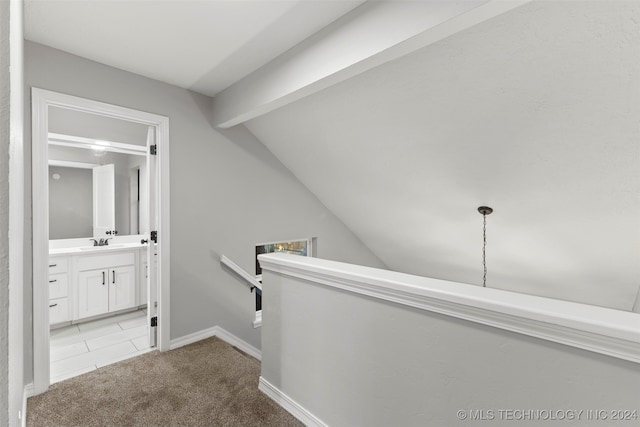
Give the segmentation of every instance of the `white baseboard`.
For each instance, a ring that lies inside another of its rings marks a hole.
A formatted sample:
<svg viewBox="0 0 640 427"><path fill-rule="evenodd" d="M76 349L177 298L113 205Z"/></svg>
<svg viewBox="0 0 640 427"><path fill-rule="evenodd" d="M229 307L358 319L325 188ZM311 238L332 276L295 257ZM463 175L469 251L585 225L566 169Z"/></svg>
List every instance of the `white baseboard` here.
<svg viewBox="0 0 640 427"><path fill-rule="evenodd" d="M26 427L27 412L27 400L28 398L33 396L34 394L34 387L33 383L29 383L24 386L23 393L23 397L21 417L21 423L22 427Z"/></svg>
<svg viewBox="0 0 640 427"><path fill-rule="evenodd" d="M27 398L31 397L35 395L35 391L33 382L30 383L25 385L24 390L25 398Z"/></svg>
<svg viewBox="0 0 640 427"><path fill-rule="evenodd" d="M215 336L233 346L234 346L261 361L261 351L258 349L219 326L215 326L170 341L170 350L172 350L208 338Z"/></svg>
<svg viewBox="0 0 640 427"><path fill-rule="evenodd" d="M217 326L218 329L216 335L217 337L231 345L236 347L241 350L253 357L261 361L261 350L258 349L224 329L224 328Z"/></svg>
<svg viewBox="0 0 640 427"><path fill-rule="evenodd" d="M307 426L316 427L329 427L325 423L270 383L261 376L259 380L259 390L261 391L270 398L290 413L296 418Z"/></svg>
<svg viewBox="0 0 640 427"><path fill-rule="evenodd" d="M179 338L171 340L169 348L171 350L190 344L194 343L198 341L212 337L216 335L218 329L217 325L213 327L209 328L189 334Z"/></svg>

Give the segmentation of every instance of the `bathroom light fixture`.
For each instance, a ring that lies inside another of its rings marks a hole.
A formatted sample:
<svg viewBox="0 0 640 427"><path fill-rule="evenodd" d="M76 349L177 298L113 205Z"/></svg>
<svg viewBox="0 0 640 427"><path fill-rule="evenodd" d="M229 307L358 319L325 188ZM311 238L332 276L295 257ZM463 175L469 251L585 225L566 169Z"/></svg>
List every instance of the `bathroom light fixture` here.
<svg viewBox="0 0 640 427"><path fill-rule="evenodd" d="M491 207L483 206L478 207L478 212L483 215L483 248L482 252L483 268L483 287L486 287L487 265L486 267L486 247L487 243L486 236L486 216L492 213L493 209Z"/></svg>
<svg viewBox="0 0 640 427"><path fill-rule="evenodd" d="M101 157L105 155L107 150L106 147L110 147L111 145L112 144L108 141L100 140L93 140L93 142L92 149L95 157Z"/></svg>
<svg viewBox="0 0 640 427"><path fill-rule="evenodd" d="M96 157L101 157L105 155L106 154L106 150L105 147L101 146L94 145L92 148L93 154Z"/></svg>

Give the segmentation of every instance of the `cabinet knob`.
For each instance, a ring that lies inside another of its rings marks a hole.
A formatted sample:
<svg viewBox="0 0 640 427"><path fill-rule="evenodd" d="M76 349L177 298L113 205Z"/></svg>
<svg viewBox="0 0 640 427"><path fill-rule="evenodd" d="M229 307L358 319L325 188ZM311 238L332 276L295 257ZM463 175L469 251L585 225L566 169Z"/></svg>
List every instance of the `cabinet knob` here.
<svg viewBox="0 0 640 427"><path fill-rule="evenodd" d="M48 306L51 308L56 306L59 304L55 303L57 304L52 304Z"/></svg>

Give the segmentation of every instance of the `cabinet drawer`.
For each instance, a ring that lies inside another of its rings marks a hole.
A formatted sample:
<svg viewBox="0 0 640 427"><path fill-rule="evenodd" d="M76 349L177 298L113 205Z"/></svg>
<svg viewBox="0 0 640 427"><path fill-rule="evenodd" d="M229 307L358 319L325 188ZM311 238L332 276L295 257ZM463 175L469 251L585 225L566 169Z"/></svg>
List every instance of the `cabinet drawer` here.
<svg viewBox="0 0 640 427"><path fill-rule="evenodd" d="M68 260L65 256L65 258L49 258L49 274L53 274L66 273L68 270Z"/></svg>
<svg viewBox="0 0 640 427"><path fill-rule="evenodd" d="M53 274L49 275L49 299L54 299L68 296L68 274L64 273L65 274Z"/></svg>
<svg viewBox="0 0 640 427"><path fill-rule="evenodd" d="M49 299L49 323L54 324L64 322L70 320L69 311L68 298L58 298L54 299Z"/></svg>
<svg viewBox="0 0 640 427"><path fill-rule="evenodd" d="M106 255L92 255L94 256L87 255L80 257L78 261L78 267L79 271L97 270L98 269L116 267L118 266L135 265L135 254L132 252L121 252L123 253L118 253Z"/></svg>

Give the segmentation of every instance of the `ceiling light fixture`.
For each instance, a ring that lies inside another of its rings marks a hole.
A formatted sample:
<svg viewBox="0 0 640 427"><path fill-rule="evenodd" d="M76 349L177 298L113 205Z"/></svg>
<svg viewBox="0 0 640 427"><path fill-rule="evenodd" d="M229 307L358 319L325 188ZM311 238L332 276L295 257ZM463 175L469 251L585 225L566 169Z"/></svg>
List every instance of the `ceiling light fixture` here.
<svg viewBox="0 0 640 427"><path fill-rule="evenodd" d="M483 270L483 287L486 287L487 265L486 267L486 247L487 243L486 236L486 216L492 213L493 209L491 207L483 206L478 207L478 212L483 215L483 248L482 252Z"/></svg>

